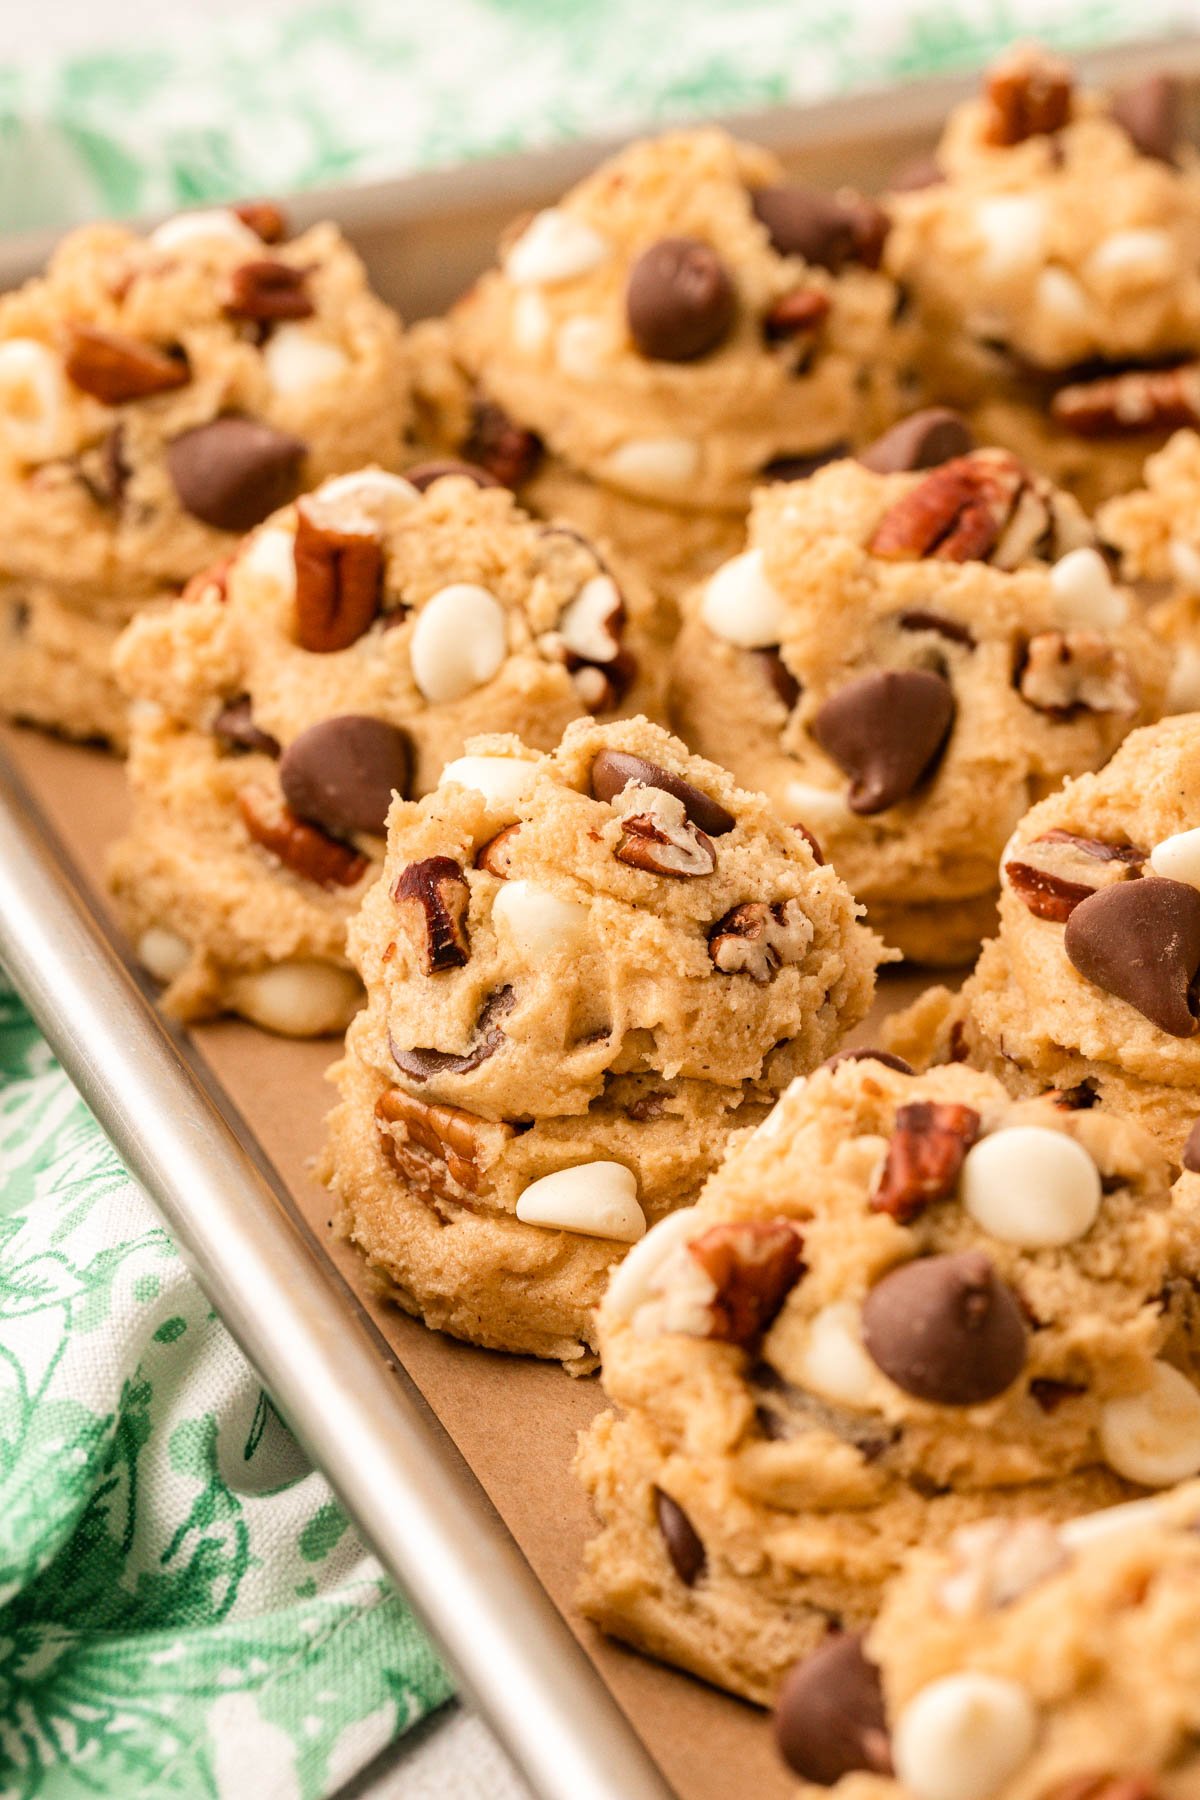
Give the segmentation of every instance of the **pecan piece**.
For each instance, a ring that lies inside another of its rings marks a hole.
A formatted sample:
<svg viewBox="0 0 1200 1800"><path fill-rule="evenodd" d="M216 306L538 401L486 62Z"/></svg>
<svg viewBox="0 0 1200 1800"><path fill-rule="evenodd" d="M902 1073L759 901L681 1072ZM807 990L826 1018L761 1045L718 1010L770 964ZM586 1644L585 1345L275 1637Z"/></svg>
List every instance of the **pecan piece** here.
<svg viewBox="0 0 1200 1800"><path fill-rule="evenodd" d="M996 63L986 76L985 91L987 114L984 129L985 142L998 146L1012 146L1037 135L1054 135L1070 121L1073 80L1067 64L1037 48L1021 46Z"/></svg>
<svg viewBox="0 0 1200 1800"><path fill-rule="evenodd" d="M1021 697L1036 710L1066 717L1081 710L1102 714L1128 715L1136 712L1140 696L1124 655L1099 633L1082 631L1039 633L1029 641L1016 682Z"/></svg>
<svg viewBox="0 0 1200 1800"><path fill-rule="evenodd" d="M517 425L502 408L492 402L480 399L473 406L471 431L460 449L463 457L483 470L501 485L514 490L531 478L541 459L542 441L532 432Z"/></svg>
<svg viewBox="0 0 1200 1800"><path fill-rule="evenodd" d="M379 612L382 598L383 548L375 529L352 525L336 526L303 502L298 505L295 544L296 593L295 610L297 640L304 649L321 655L348 648L366 631Z"/></svg>
<svg viewBox="0 0 1200 1800"><path fill-rule="evenodd" d="M915 560L928 557L951 561L990 560L1030 480L1016 459L1004 451L983 451L956 458L931 471L882 516L867 546L872 554L890 560Z"/></svg>
<svg viewBox="0 0 1200 1800"><path fill-rule="evenodd" d="M312 316L315 309L307 290L307 271L276 259L262 258L250 261L235 268L230 276L224 303L224 311L231 316L261 322L304 319Z"/></svg>
<svg viewBox="0 0 1200 1800"><path fill-rule="evenodd" d="M495 1162L506 1142L516 1134L513 1125L488 1120L456 1106L423 1101L394 1086L381 1094L374 1109L390 1160L411 1187L449 1201L467 1203L478 1191L488 1168Z"/></svg>
<svg viewBox="0 0 1200 1800"><path fill-rule="evenodd" d="M592 765L590 776L591 793L597 800L617 805L618 799L629 785L637 783L673 796L681 802L689 819L702 831L715 838L734 829L736 818L709 795L674 773L647 759L628 752L605 749L598 753Z"/></svg>
<svg viewBox="0 0 1200 1800"><path fill-rule="evenodd" d="M467 1050L461 1053L449 1052L430 1047L407 1047L399 1045L389 1031L389 1048L395 1064L411 1081L424 1082L440 1076L469 1074L497 1052L507 1040L497 1021L509 1012L516 1002L512 987L503 987L489 996L476 1021L474 1038Z"/></svg>
<svg viewBox="0 0 1200 1800"><path fill-rule="evenodd" d="M1034 916L1059 923L1065 922L1076 905L1103 886L1140 875L1146 854L1132 845L1083 837L1057 828L1023 845L1019 857L1004 863L1004 874L1016 894Z"/></svg>
<svg viewBox="0 0 1200 1800"><path fill-rule="evenodd" d="M1163 369L1133 369L1061 387L1051 400L1051 415L1058 424L1082 437L1101 437L1200 426L1200 363L1190 362Z"/></svg>
<svg viewBox="0 0 1200 1800"><path fill-rule="evenodd" d="M471 955L467 924L470 890L462 867L450 856L434 856L410 864L403 869L394 887L393 898L399 904L414 901L421 913L420 951L425 975L465 965Z"/></svg>
<svg viewBox="0 0 1200 1800"><path fill-rule="evenodd" d="M505 827L478 850L475 859L474 866L501 879L507 879L511 872L511 857L514 840L520 829L519 822Z"/></svg>
<svg viewBox="0 0 1200 1800"><path fill-rule="evenodd" d="M797 898L779 902L748 901L736 905L711 928L708 935L709 954L716 970L729 974L745 972L757 983L767 983L782 964L800 962L813 939L813 927Z"/></svg>
<svg viewBox="0 0 1200 1800"><path fill-rule="evenodd" d="M618 861L652 874L680 879L711 875L716 867L716 852L711 838L689 819L683 801L663 790L632 781L612 803L623 820L623 832L614 853Z"/></svg>
<svg viewBox="0 0 1200 1800"><path fill-rule="evenodd" d="M236 558L231 554L192 576L183 588L180 597L184 602L197 602L203 599L214 599L223 604L227 598L229 576Z"/></svg>
<svg viewBox="0 0 1200 1800"><path fill-rule="evenodd" d="M745 1220L720 1222L687 1244L687 1252L713 1284L714 1291L708 1306L707 1338L747 1347L763 1334L775 1319L788 1294L803 1274L801 1233L790 1222Z"/></svg>
<svg viewBox="0 0 1200 1800"><path fill-rule="evenodd" d="M872 1212L886 1212L903 1225L911 1221L930 1203L953 1194L966 1154L978 1137L981 1117L971 1108L960 1104L917 1101L898 1107L884 1164L869 1204Z"/></svg>
<svg viewBox="0 0 1200 1800"><path fill-rule="evenodd" d="M263 200L238 203L232 209L236 216L265 243L273 245L283 240L287 235L287 221L283 210L274 202Z"/></svg>
<svg viewBox="0 0 1200 1800"><path fill-rule="evenodd" d="M318 827L300 819L285 803L270 796L265 790L255 787L243 789L237 794L237 805L244 825L251 838L274 856L290 871L323 887L351 887L357 884L370 867L369 860L351 846L332 837Z"/></svg>
<svg viewBox="0 0 1200 1800"><path fill-rule="evenodd" d="M824 291L814 287L798 287L780 296L767 311L763 320L763 332L768 342L785 341L818 330L830 311L831 303Z"/></svg>
<svg viewBox="0 0 1200 1800"><path fill-rule="evenodd" d="M163 393L187 385L192 375L183 351L169 352L125 335L78 324L70 326L64 364L67 377L75 386L106 405L113 406Z"/></svg>

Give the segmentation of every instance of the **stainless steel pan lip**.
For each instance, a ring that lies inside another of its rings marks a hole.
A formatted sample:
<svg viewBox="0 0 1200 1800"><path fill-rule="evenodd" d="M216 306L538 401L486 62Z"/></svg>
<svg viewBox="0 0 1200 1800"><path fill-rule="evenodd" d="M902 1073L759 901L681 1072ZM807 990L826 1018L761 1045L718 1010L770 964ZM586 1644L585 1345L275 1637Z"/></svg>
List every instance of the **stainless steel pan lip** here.
<svg viewBox="0 0 1200 1800"><path fill-rule="evenodd" d="M7 754L0 749L0 958L52 1047L133 1175L152 1199L198 1280L305 1446L415 1609L540 1800L670 1800L671 1790L543 1588L448 1434L298 1221L283 1185L233 1105L184 1038L157 1014L118 941Z"/></svg>

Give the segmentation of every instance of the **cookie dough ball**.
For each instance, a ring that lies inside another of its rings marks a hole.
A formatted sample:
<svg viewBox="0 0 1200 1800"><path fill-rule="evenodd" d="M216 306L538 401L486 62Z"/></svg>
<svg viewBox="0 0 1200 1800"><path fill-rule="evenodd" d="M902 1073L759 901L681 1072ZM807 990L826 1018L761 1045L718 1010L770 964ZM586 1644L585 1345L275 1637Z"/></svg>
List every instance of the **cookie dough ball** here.
<svg viewBox="0 0 1200 1800"><path fill-rule="evenodd" d="M505 491L456 474L434 481L423 494L401 476L370 469L335 478L266 522L184 599L131 625L118 650L117 671L132 705L134 826L112 856L111 879L124 922L152 973L166 982L165 1004L183 1018L232 1008L271 1028L301 1035L344 1027L360 993L343 948L347 921L378 871L390 796L425 793L476 730L517 730L537 749L553 746L569 721L590 709L657 704L663 664L651 599L636 577L619 574L576 532L532 521Z"/></svg>
<svg viewBox="0 0 1200 1800"><path fill-rule="evenodd" d="M411 418L408 365L398 319L368 288L362 264L332 224L321 224L290 241L274 208L181 214L143 238L115 225L91 226L65 238L44 275L0 300L0 513L4 544L0 593L0 708L78 736L122 734L119 699L93 640L110 642L137 606L183 583L236 545L237 538L307 486L368 461L399 467Z"/></svg>
<svg viewBox="0 0 1200 1800"><path fill-rule="evenodd" d="M519 479L532 506L564 511L638 554L668 587L732 550L755 483L870 440L901 411L904 328L896 326L897 286L877 268L888 222L876 205L848 192L834 196L787 185L773 156L711 129L676 133L630 146L507 239L499 266L476 283L450 316L447 349L468 383L446 415L460 448L504 479Z"/></svg>
<svg viewBox="0 0 1200 1800"><path fill-rule="evenodd" d="M981 94L952 113L936 155L938 179L889 200L895 226L887 244L887 266L913 298L925 378L939 397L975 407L981 437L1006 444L1091 502L1133 485L1140 463L1171 428L1200 416L1200 160L1184 139L1174 85L1162 77L1116 96L1078 89L1066 64L1040 51L1021 46L991 69Z"/></svg>
<svg viewBox="0 0 1200 1800"><path fill-rule="evenodd" d="M775 1714L781 1752L810 1792L834 1787L840 1800L1069 1800L1083 1796L1161 1796L1163 1800L1189 1800L1199 1786L1200 1654L1193 1622L1200 1597L1200 1488L1193 1482L1166 1499L1138 1502L1058 1524L1034 1516L993 1518L956 1532L947 1544L913 1552L868 1635L832 1637L788 1676Z"/></svg>
<svg viewBox="0 0 1200 1800"><path fill-rule="evenodd" d="M672 667L672 715L686 741L769 795L783 819L810 827L885 939L917 961L966 962L993 921L1000 850L1027 806L1069 776L1103 763L1134 725L1156 715L1164 683L1164 655L1111 580L1077 504L1004 452L980 449L924 473L883 474L846 460L803 482L759 491L752 514L749 547L689 597Z"/></svg>
<svg viewBox="0 0 1200 1800"><path fill-rule="evenodd" d="M612 1262L651 1223L694 1196L735 1126L754 1122L793 1073L815 1066L868 1007L879 950L842 881L765 804L647 721L571 726L555 754L541 757L512 737L475 740L422 803L394 806L385 872L350 931L351 953L367 988L368 1006L350 1030L325 1170L343 1205L342 1226L382 1272L400 1300L435 1326L483 1343L578 1362L595 1349L591 1312Z"/></svg>
<svg viewBox="0 0 1200 1800"><path fill-rule="evenodd" d="M1120 556L1122 573L1152 600L1148 620L1168 645L1172 664L1165 709L1172 712L1194 711L1200 706L1200 435L1191 429L1177 432L1163 449L1146 461L1142 488L1109 501L1096 518L1098 531Z"/></svg>

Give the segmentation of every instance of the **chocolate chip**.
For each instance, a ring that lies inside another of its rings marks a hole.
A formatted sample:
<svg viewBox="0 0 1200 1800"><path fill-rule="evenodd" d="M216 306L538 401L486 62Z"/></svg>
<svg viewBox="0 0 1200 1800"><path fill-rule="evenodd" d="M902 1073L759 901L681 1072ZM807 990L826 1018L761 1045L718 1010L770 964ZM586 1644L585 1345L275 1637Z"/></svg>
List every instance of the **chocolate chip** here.
<svg viewBox="0 0 1200 1800"><path fill-rule="evenodd" d="M479 397L473 406L471 430L461 447L465 461L480 468L499 484L515 491L533 476L542 458L543 446L537 435L516 423L498 404Z"/></svg>
<svg viewBox="0 0 1200 1800"><path fill-rule="evenodd" d="M755 665L763 675L784 707L790 711L800 696L801 686L775 647L749 651L748 653Z"/></svg>
<svg viewBox="0 0 1200 1800"><path fill-rule="evenodd" d="M685 1586L692 1587L705 1570L707 1559L704 1545L683 1508L659 1487L653 1486L653 1494L657 1524L676 1575Z"/></svg>
<svg viewBox="0 0 1200 1800"><path fill-rule="evenodd" d="M461 460L445 459L424 462L404 471L404 478L420 492L424 492L436 481L448 476L459 476L472 480L478 488L497 487L501 485L488 471L476 465Z"/></svg>
<svg viewBox="0 0 1200 1800"><path fill-rule="evenodd" d="M1182 1165L1185 1170L1195 1173L1200 1173L1200 1118L1198 1118L1189 1132L1182 1154Z"/></svg>
<svg viewBox="0 0 1200 1800"><path fill-rule="evenodd" d="M894 193L918 191L944 183L945 177L932 153L911 158L896 169L886 185L889 191Z"/></svg>
<svg viewBox="0 0 1200 1800"><path fill-rule="evenodd" d="M1069 961L1085 979L1134 1007L1161 1030L1174 1037L1190 1037L1198 1028L1193 988L1200 965L1200 892L1189 884L1150 875L1103 888L1075 905L1065 925L1064 946Z"/></svg>
<svg viewBox="0 0 1200 1800"><path fill-rule="evenodd" d="M1115 94L1111 104L1112 117L1127 133L1137 150L1146 156L1174 165L1176 149L1182 137L1181 116L1182 91L1176 78L1159 73Z"/></svg>
<svg viewBox="0 0 1200 1800"><path fill-rule="evenodd" d="M165 461L180 504L193 517L220 530L246 532L295 496L300 483L301 467L307 448L302 439L245 416L225 415L181 434L167 445Z"/></svg>
<svg viewBox="0 0 1200 1800"><path fill-rule="evenodd" d="M847 440L839 440L819 450L810 453L778 456L765 465L761 472L764 480L787 482L806 479L828 464L842 459L850 454L851 447Z"/></svg>
<svg viewBox="0 0 1200 1800"><path fill-rule="evenodd" d="M914 413L894 426L856 455L861 465L878 474L918 471L933 468L955 457L967 454L975 448L974 438L968 426L959 414L948 408L930 407Z"/></svg>
<svg viewBox="0 0 1200 1800"><path fill-rule="evenodd" d="M843 1049L825 1060L819 1067L830 1069L835 1068L847 1062L875 1061L905 1076L913 1076L916 1072L912 1066L902 1058L890 1052L870 1047Z"/></svg>
<svg viewBox="0 0 1200 1800"><path fill-rule="evenodd" d="M780 255L801 257L806 263L838 273L849 263L856 261L877 267L888 224L885 214L871 202L861 199L841 199L812 188L796 185L783 185L758 189L751 195L754 213L767 230L773 247Z"/></svg>
<svg viewBox="0 0 1200 1800"><path fill-rule="evenodd" d="M955 718L955 699L950 685L942 676L927 670L884 670L858 678L826 699L811 724L815 740L852 780L846 800L851 812L867 815L885 810L911 794L932 772L943 753Z"/></svg>
<svg viewBox="0 0 1200 1800"><path fill-rule="evenodd" d="M504 987L494 992L488 999L477 1018L473 1042L465 1053L446 1052L433 1048L400 1046L389 1032L389 1050L396 1065L410 1080L421 1083L440 1076L465 1074L473 1071L500 1049L507 1040L497 1021L508 1013L516 1002L512 987Z"/></svg>
<svg viewBox="0 0 1200 1800"><path fill-rule="evenodd" d="M628 276L625 307L630 331L638 350L648 358L673 362L692 361L717 347L725 338L735 317L736 295L733 283L720 257L711 246L695 238L675 237L660 240L639 255Z"/></svg>
<svg viewBox="0 0 1200 1800"><path fill-rule="evenodd" d="M283 794L294 812L338 835L359 831L383 834L393 791L406 795L411 774L412 757L408 735L396 726L375 717L351 714L325 719L302 731L284 751L279 772Z"/></svg>
<svg viewBox="0 0 1200 1800"><path fill-rule="evenodd" d="M737 820L726 809L687 781L647 759L625 752L605 749L598 753L592 765L590 779L593 797L602 802L610 802L631 782L658 789L673 796L683 804L689 821L712 838L723 835L734 828Z"/></svg>
<svg viewBox="0 0 1200 1800"><path fill-rule="evenodd" d="M806 1781L830 1787L854 1770L890 1774L891 1760L882 1686L878 1669L865 1655L863 1637L855 1632L834 1634L807 1658L793 1666L781 1687L774 1719L776 1743L787 1765Z"/></svg>
<svg viewBox="0 0 1200 1800"><path fill-rule="evenodd" d="M1019 1302L982 1250L926 1257L905 1264L886 1275L868 1293L862 1312L862 1341L873 1361L902 1390L920 1399L947 1406L971 1406L990 1400L1005 1391L1017 1378L1026 1362L1026 1328Z"/></svg>
<svg viewBox="0 0 1200 1800"><path fill-rule="evenodd" d="M236 752L259 752L276 759L280 756L281 746L275 737L259 728L254 722L250 697L243 695L227 703L214 718L211 728L213 734L224 748Z"/></svg>
<svg viewBox="0 0 1200 1800"><path fill-rule="evenodd" d="M975 648L975 639L969 628L957 621L949 619L942 615L923 609L910 609L897 616L901 629L917 632L931 632L950 641L971 649Z"/></svg>

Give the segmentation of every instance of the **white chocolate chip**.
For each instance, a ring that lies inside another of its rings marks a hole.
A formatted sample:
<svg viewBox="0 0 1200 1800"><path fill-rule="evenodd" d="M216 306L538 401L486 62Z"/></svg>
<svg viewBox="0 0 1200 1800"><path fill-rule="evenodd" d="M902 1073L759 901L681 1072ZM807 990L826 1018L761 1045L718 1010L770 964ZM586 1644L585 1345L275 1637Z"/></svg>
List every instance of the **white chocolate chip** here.
<svg viewBox="0 0 1200 1800"><path fill-rule="evenodd" d="M590 910L579 902L556 895L539 884L523 879L510 879L501 884L493 902L492 917L497 929L520 955L533 964L555 954L579 951L588 932Z"/></svg>
<svg viewBox="0 0 1200 1800"><path fill-rule="evenodd" d="M191 947L176 933L160 927L150 927L142 935L137 944L138 959L155 980L165 985L173 981L184 970L191 958Z"/></svg>
<svg viewBox="0 0 1200 1800"><path fill-rule="evenodd" d="M849 816L843 794L798 780L790 780L787 784L785 798L786 813L789 818L813 829L819 837L823 830L844 826Z"/></svg>
<svg viewBox="0 0 1200 1800"><path fill-rule="evenodd" d="M481 793L491 811L507 814L511 810L514 819L519 802L529 793L536 782L539 766L536 761L524 758L480 755L466 755L445 764L437 785L442 786L452 782Z"/></svg>
<svg viewBox="0 0 1200 1800"><path fill-rule="evenodd" d="M236 569L253 579L276 586L284 599L290 602L296 591L295 539L292 533L277 526L265 526L252 533L237 554Z"/></svg>
<svg viewBox="0 0 1200 1800"><path fill-rule="evenodd" d="M897 1776L912 1800L987 1800L1017 1771L1033 1749L1037 1728L1036 1712L1028 1692L1013 1681L978 1671L966 1671L941 1678L918 1692L898 1718L893 1735L893 1755Z"/></svg>
<svg viewBox="0 0 1200 1800"><path fill-rule="evenodd" d="M260 256L264 253L262 239L229 208L203 209L176 215L164 221L149 234L148 243L158 250L173 251L199 243L228 242L240 247L256 250Z"/></svg>
<svg viewBox="0 0 1200 1800"><path fill-rule="evenodd" d="M1200 1393L1177 1368L1160 1361L1153 1365L1151 1383L1142 1392L1110 1400L1101 1410L1100 1439L1103 1457L1117 1474L1143 1486L1169 1487L1200 1472Z"/></svg>
<svg viewBox="0 0 1200 1800"><path fill-rule="evenodd" d="M578 315L563 322L557 333L555 347L556 362L561 373L571 379L590 381L600 377L614 349L611 330L603 319L587 315Z"/></svg>
<svg viewBox="0 0 1200 1800"><path fill-rule="evenodd" d="M329 524L338 529L373 534L387 532L421 499L418 490L402 476L372 466L327 480L305 501L306 509L316 522Z"/></svg>
<svg viewBox="0 0 1200 1800"><path fill-rule="evenodd" d="M601 463L599 474L617 485L639 493L676 495L694 480L700 465L699 447L694 439L678 436L629 439L607 455Z"/></svg>
<svg viewBox="0 0 1200 1800"><path fill-rule="evenodd" d="M800 1352L798 1373L803 1386L820 1397L836 1404L852 1407L868 1407L876 1382L876 1371L861 1343L859 1308L851 1301L841 1301L825 1306L811 1320Z"/></svg>
<svg viewBox="0 0 1200 1800"><path fill-rule="evenodd" d="M725 641L746 648L759 648L778 645L784 632L785 609L782 597L766 575L762 549L753 549L736 556L717 569L708 582L701 605L701 618L713 634Z"/></svg>
<svg viewBox="0 0 1200 1800"><path fill-rule="evenodd" d="M522 1222L550 1229L558 1229L633 1244L646 1234L646 1220L637 1199L637 1180L626 1166L615 1161L599 1160L544 1175L527 1186L517 1201L516 1215Z"/></svg>
<svg viewBox="0 0 1200 1800"><path fill-rule="evenodd" d="M349 367L349 360L342 350L303 325L292 323L279 325L267 341L262 353L267 380L274 392L281 397L292 397L337 380Z"/></svg>
<svg viewBox="0 0 1200 1800"><path fill-rule="evenodd" d="M621 596L611 576L601 574L590 578L563 610L557 627L558 633L567 649L588 662L605 663L612 661L621 649L614 627L621 615Z"/></svg>
<svg viewBox="0 0 1200 1800"><path fill-rule="evenodd" d="M1059 1539L1070 1549L1085 1547L1094 1541L1132 1529L1143 1529L1163 1522L1165 1511L1163 1501L1157 1497L1149 1497L1084 1515L1064 1522L1057 1527Z"/></svg>
<svg viewBox="0 0 1200 1800"><path fill-rule="evenodd" d="M1200 548L1182 539L1173 538L1168 542L1167 552L1172 571L1180 586L1188 593L1200 595Z"/></svg>
<svg viewBox="0 0 1200 1800"><path fill-rule="evenodd" d="M658 1222L612 1274L602 1306L605 1317L611 1323L631 1323L638 1312L659 1290L659 1282L664 1266L698 1232L699 1224L695 1207L678 1209Z"/></svg>
<svg viewBox="0 0 1200 1800"><path fill-rule="evenodd" d="M611 253L609 243L587 223L558 208L549 208L537 214L509 251L504 266L508 279L519 285L551 285L575 279L608 260Z"/></svg>
<svg viewBox="0 0 1200 1800"><path fill-rule="evenodd" d="M943 1612L956 1617L980 1616L1009 1604L1050 1575L1062 1568L1068 1559L1059 1533L1044 1520L1034 1518L1000 1519L988 1519L955 1531L949 1546L951 1571L938 1586L938 1601Z"/></svg>
<svg viewBox="0 0 1200 1800"><path fill-rule="evenodd" d="M980 202L975 209L975 224L983 245L981 272L990 278L1001 279L1026 269L1041 256L1045 222L1045 208L1041 199L1030 195L1003 195Z"/></svg>
<svg viewBox="0 0 1200 1800"><path fill-rule="evenodd" d="M959 1189L964 1208L983 1230L1000 1241L1031 1249L1061 1246L1077 1241L1091 1229L1100 1209L1102 1192L1100 1172L1091 1156L1075 1139L1062 1132L1042 1126L1020 1125L995 1131L974 1144L964 1160Z"/></svg>
<svg viewBox="0 0 1200 1800"><path fill-rule="evenodd" d="M1080 547L1069 552L1053 565L1049 578L1051 588L1059 604L1060 616L1064 623L1101 631L1118 627L1127 622L1129 610L1127 599L1113 583L1106 563L1098 551L1090 547Z"/></svg>
<svg viewBox="0 0 1200 1800"><path fill-rule="evenodd" d="M1156 845L1150 853L1149 864L1155 875L1200 888L1200 828L1193 828L1168 837Z"/></svg>
<svg viewBox="0 0 1200 1800"><path fill-rule="evenodd" d="M1138 281L1157 280L1170 270L1173 259L1173 247L1171 239L1165 232L1154 229L1129 229L1116 232L1104 238L1088 258L1088 273L1093 276L1131 276Z"/></svg>
<svg viewBox="0 0 1200 1800"><path fill-rule="evenodd" d="M513 346L522 355L535 356L543 349L551 331L550 315L541 294L535 288L522 288L515 295L512 308L511 327Z"/></svg>
<svg viewBox="0 0 1200 1800"><path fill-rule="evenodd" d="M31 463L50 458L68 448L64 435L66 419L66 393L64 372L57 356L45 345L34 339L14 338L0 344L0 438L18 460Z"/></svg>
<svg viewBox="0 0 1200 1800"><path fill-rule="evenodd" d="M289 960L260 971L238 977L229 988L229 1006L266 1030L288 1037L309 1037L344 1031L362 999L361 986L352 972L318 960Z"/></svg>
<svg viewBox="0 0 1200 1800"><path fill-rule="evenodd" d="M1200 710L1200 647L1190 644L1177 644L1174 648L1173 664L1164 701L1164 710L1168 715Z"/></svg>
<svg viewBox="0 0 1200 1800"><path fill-rule="evenodd" d="M414 680L424 696L432 702L454 701L488 682L503 664L507 651L507 622L504 610L486 587L468 583L455 583L436 592L418 613L412 633L410 652Z"/></svg>
<svg viewBox="0 0 1200 1800"><path fill-rule="evenodd" d="M1082 326L1087 322L1088 304L1086 294L1074 277L1059 265L1048 265L1038 276L1035 291L1035 302L1038 307L1053 315L1057 324Z"/></svg>

